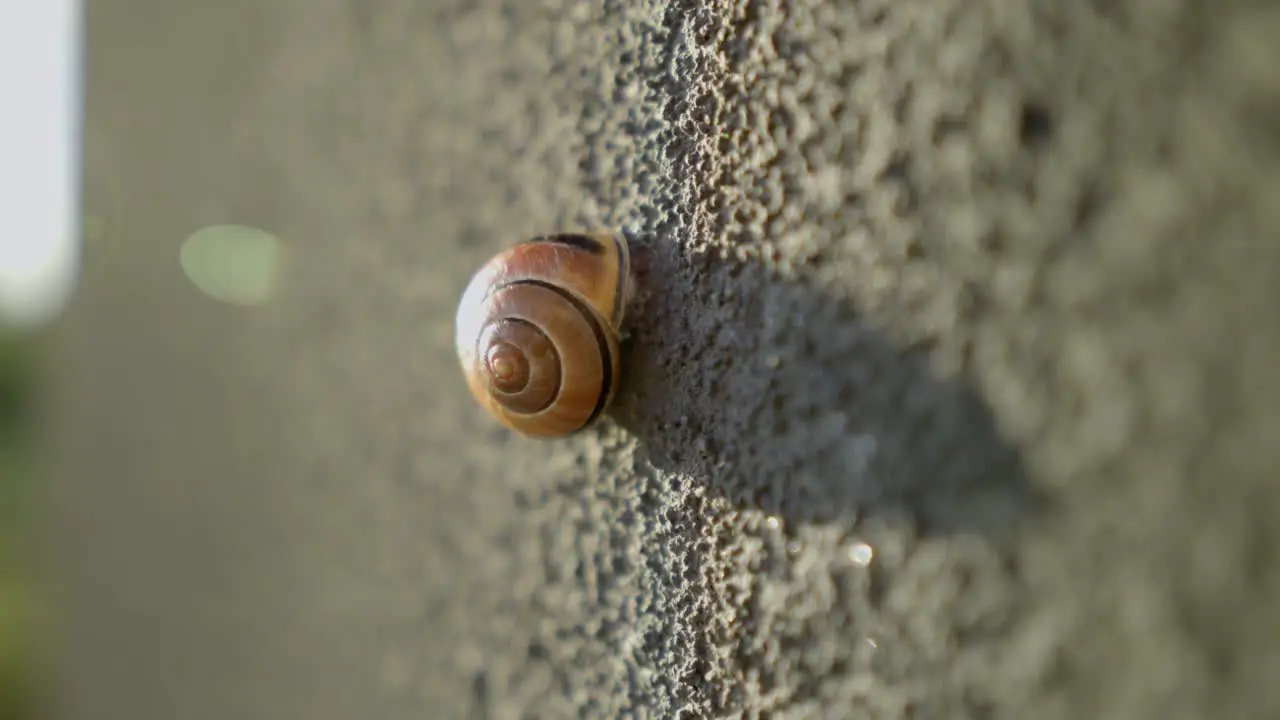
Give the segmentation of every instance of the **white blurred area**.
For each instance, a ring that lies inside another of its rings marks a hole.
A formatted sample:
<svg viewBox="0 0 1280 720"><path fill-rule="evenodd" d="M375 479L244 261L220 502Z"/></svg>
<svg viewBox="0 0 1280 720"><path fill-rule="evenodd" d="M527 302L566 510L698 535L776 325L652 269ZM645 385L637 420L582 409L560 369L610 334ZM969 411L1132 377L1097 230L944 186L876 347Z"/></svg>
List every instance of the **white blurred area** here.
<svg viewBox="0 0 1280 720"><path fill-rule="evenodd" d="M37 327L56 319L72 293L78 273L81 227L79 193L80 158L82 9L79 0L0 0L0 329Z"/></svg>

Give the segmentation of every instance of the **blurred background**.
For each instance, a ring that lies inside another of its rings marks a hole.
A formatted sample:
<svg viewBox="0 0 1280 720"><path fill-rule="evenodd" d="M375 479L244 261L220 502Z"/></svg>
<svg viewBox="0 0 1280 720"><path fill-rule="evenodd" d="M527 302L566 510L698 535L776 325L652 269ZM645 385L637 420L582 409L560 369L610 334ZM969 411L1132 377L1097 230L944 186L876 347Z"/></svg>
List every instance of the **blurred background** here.
<svg viewBox="0 0 1280 720"><path fill-rule="evenodd" d="M32 718L39 684L37 671L49 641L46 633L45 612L48 600L37 574L34 527L37 521L34 458L36 451L32 396L35 392L35 342L6 336L0 342L0 477L3 481L0 485L0 718Z"/></svg>
<svg viewBox="0 0 1280 720"><path fill-rule="evenodd" d="M81 259L79 195L82 43L80 6L60 0L46 4L4 3L0 8L0 90L8 110L0 124L0 216L9 224L0 240L0 718L32 718L50 692L47 661L52 641L52 595L44 574L44 497L48 434L39 409L47 398L46 352L51 326L64 308L73 287Z"/></svg>

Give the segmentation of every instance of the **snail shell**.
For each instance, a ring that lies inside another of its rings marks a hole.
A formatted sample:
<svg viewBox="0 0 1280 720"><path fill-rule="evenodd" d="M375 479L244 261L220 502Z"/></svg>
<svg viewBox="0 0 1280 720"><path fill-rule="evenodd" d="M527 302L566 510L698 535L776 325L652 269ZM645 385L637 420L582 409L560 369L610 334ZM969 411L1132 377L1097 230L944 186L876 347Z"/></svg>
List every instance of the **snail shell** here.
<svg viewBox="0 0 1280 720"><path fill-rule="evenodd" d="M456 317L455 347L469 387L476 400L506 426L533 437L565 436L588 427L602 415L614 396L620 372L620 332L625 310L634 288L629 247L623 238L607 233L546 235L524 241L490 259L472 278L463 295Z"/></svg>

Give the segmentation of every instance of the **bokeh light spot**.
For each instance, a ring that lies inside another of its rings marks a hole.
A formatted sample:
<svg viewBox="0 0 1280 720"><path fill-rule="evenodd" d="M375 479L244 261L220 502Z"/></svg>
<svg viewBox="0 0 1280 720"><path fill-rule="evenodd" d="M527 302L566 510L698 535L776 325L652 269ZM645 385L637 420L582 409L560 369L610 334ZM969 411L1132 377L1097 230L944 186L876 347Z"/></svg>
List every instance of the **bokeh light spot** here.
<svg viewBox="0 0 1280 720"><path fill-rule="evenodd" d="M863 567L870 565L874 556L874 550L869 544L860 541L854 543L849 547L848 552L849 559L856 565Z"/></svg>
<svg viewBox="0 0 1280 720"><path fill-rule="evenodd" d="M234 305L249 306L259 304L269 299L275 288L280 258L280 245L277 238L264 230L240 225L219 225L204 228L191 235L183 244L180 254L180 264L186 275L197 288L214 299Z"/></svg>

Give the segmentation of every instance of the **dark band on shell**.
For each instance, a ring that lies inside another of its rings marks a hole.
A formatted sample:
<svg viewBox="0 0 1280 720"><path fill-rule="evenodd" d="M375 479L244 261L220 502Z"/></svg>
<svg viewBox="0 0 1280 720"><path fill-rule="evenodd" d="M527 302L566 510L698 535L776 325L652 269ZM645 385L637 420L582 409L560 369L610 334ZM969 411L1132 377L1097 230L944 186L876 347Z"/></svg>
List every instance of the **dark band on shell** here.
<svg viewBox="0 0 1280 720"><path fill-rule="evenodd" d="M518 244L527 244L539 242L547 242L566 246L592 253L598 255L603 254L604 250L601 246L601 240L590 235L569 233L558 234L535 237Z"/></svg>

